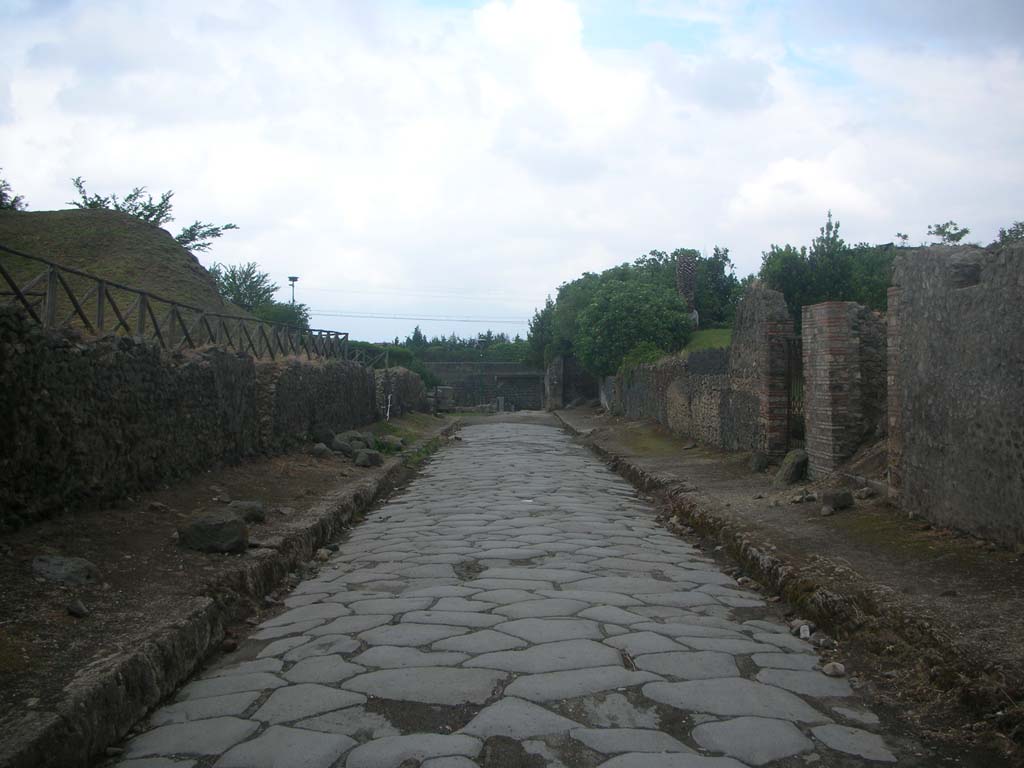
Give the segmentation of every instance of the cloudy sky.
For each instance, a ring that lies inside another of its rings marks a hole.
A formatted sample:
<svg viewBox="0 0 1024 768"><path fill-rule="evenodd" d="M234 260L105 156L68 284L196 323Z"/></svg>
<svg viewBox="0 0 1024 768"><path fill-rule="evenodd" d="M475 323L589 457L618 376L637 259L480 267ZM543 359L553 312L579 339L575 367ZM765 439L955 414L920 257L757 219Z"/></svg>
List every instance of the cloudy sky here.
<svg viewBox="0 0 1024 768"><path fill-rule="evenodd" d="M61 208L73 196L69 178L81 174L97 192L174 189L177 223L233 221L242 228L219 241L205 262L257 262L284 286L288 274L300 275L297 298L315 308L314 324L374 340L406 335L417 322L429 333L474 334L489 327L525 335L527 317L560 283L660 248L729 246L740 275L757 270L761 252L774 242L808 243L831 207L850 241L889 242L899 230L922 242L928 224L953 218L988 243L1001 225L1023 218L1024 146L1024 2L973 0L757 0L493 0L489 2L386 0L287 1L0 0L0 167L33 210ZM351 315L378 315L453 320L376 319Z"/></svg>

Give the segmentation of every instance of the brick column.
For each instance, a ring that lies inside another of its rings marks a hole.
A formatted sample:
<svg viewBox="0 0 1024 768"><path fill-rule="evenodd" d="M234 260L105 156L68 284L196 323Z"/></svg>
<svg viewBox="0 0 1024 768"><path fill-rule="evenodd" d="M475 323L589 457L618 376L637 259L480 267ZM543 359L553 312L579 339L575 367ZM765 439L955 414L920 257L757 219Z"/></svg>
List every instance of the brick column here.
<svg viewBox="0 0 1024 768"><path fill-rule="evenodd" d="M819 477L829 473L854 455L865 439L877 434L880 414L886 410L883 377L885 339L881 321L869 310L854 302L834 301L803 307L803 328L804 394L806 434L806 449L810 459L809 470L810 477Z"/></svg>

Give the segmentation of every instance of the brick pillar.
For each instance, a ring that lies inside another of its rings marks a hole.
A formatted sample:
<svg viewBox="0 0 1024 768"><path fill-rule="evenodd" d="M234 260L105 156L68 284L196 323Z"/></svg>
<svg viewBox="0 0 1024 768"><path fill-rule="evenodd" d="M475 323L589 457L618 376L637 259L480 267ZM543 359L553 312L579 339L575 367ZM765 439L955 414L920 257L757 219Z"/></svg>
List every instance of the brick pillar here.
<svg viewBox="0 0 1024 768"><path fill-rule="evenodd" d="M869 310L854 302L831 301L803 308L802 319L806 448L810 460L809 473L812 478L830 473L853 456L866 439L878 434L880 414L885 410L884 359L885 338L881 321Z"/></svg>

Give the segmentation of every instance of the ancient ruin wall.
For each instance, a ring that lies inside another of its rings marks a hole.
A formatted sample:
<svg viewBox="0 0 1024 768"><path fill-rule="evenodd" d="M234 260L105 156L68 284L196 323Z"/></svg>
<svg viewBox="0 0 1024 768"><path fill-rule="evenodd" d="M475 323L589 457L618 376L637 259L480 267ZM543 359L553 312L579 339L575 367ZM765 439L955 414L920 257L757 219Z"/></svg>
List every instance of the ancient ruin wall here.
<svg viewBox="0 0 1024 768"><path fill-rule="evenodd" d="M380 418L396 418L410 412L426 410L426 389L420 376L411 370L401 367L374 370L376 386L376 406Z"/></svg>
<svg viewBox="0 0 1024 768"><path fill-rule="evenodd" d="M897 412L889 424L897 424L894 478L899 478L895 492L905 508L938 524L958 527L1018 547L1024 547L1024 313L1024 246L996 250L933 248L900 256L894 273L899 317L890 319L890 330L898 339L890 373L895 391L890 402Z"/></svg>
<svg viewBox="0 0 1024 768"><path fill-rule="evenodd" d="M12 308L0 308L0 436L0 528L15 527L57 512L96 507L223 462L231 462L254 453L281 450L306 438L314 423L324 422L339 430L367 423L375 418L373 378L369 372L353 363L254 363L252 359L216 350L166 357L154 346L123 337L84 342L73 332L47 332Z"/></svg>
<svg viewBox="0 0 1024 768"><path fill-rule="evenodd" d="M377 417L376 390L373 372L354 362L337 360L315 361L291 358L276 362L257 362L255 366L257 408L259 424L259 452L274 453L290 449L308 440L315 428L323 424L336 432L373 422Z"/></svg>
<svg viewBox="0 0 1024 768"><path fill-rule="evenodd" d="M834 301L802 307L804 397L806 420L806 448L810 461L810 475L816 477L829 473L851 457L867 440L882 436L885 426L882 417L886 409L886 342L884 321L869 309L855 302Z"/></svg>
<svg viewBox="0 0 1024 768"><path fill-rule="evenodd" d="M774 456L782 456L789 447L789 401L786 341L792 338L793 326L781 294L758 286L747 289L739 305L730 349L700 350L691 354L671 357L617 376L613 387L604 386L605 398L611 397L611 412L633 419L653 419L677 434L729 450L762 451Z"/></svg>
<svg viewBox="0 0 1024 768"><path fill-rule="evenodd" d="M506 408L538 410L544 407L544 372L519 363L428 362L423 365L446 385L453 387L456 406L476 406L496 403L498 396L504 397Z"/></svg>

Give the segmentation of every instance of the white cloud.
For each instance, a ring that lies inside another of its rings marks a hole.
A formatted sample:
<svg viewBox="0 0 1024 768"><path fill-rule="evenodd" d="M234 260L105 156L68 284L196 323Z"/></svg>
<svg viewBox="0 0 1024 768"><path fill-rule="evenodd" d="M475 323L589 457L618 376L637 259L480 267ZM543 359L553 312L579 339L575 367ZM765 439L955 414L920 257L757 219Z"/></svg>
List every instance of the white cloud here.
<svg viewBox="0 0 1024 768"><path fill-rule="evenodd" d="M153 2L67 3L38 12L28 6L0 20L7 72L0 76L0 167L35 209L59 207L72 196L68 178L82 174L96 191L122 191L138 184L174 190L179 225L197 218L241 225L217 243L210 258L231 263L256 260L283 285L288 274L301 275L296 296L316 307L398 314L527 317L561 281L635 257L653 248L730 246L742 273L754 270L770 242L809 242L830 207L842 221L847 239L888 241L897 229L921 238L929 221L955 217L985 239L1015 217L1022 168L1024 64L1018 47L958 47L954 50L900 44L898 30L866 40L853 35L820 35L815 15L795 37L789 16L758 4L650 3L637 9L702 29L695 43L681 47L669 34L614 49L588 47L586 31L593 7L560 0L492 0L469 10L401 3L279 2ZM405 335L413 324L323 318L370 339ZM422 323L429 332L474 333L480 326Z"/></svg>

